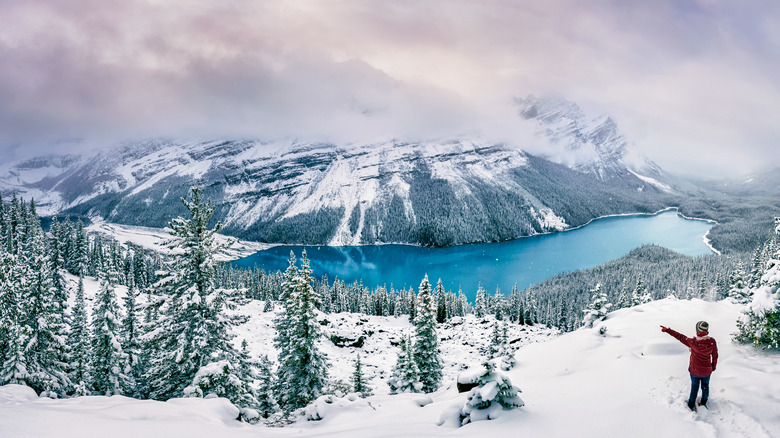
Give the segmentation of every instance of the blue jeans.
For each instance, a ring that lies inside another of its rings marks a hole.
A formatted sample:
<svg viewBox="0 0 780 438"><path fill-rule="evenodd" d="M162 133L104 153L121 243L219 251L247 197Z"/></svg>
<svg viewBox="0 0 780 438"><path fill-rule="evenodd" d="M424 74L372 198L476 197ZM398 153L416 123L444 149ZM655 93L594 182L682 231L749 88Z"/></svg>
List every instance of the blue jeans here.
<svg viewBox="0 0 780 438"><path fill-rule="evenodd" d="M701 403L704 404L707 402L709 393L709 386L710 376L697 376L691 375L691 390L688 402L691 404L695 404L700 384L702 391Z"/></svg>

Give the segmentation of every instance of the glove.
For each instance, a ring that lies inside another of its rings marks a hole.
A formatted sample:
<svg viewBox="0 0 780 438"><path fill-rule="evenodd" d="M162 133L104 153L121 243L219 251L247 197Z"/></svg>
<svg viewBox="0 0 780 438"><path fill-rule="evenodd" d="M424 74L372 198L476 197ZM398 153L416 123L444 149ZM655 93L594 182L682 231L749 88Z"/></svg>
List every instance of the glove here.
<svg viewBox="0 0 780 438"><path fill-rule="evenodd" d="M661 327L661 331L663 332L667 332L668 331L668 327L663 326L659 326Z"/></svg>

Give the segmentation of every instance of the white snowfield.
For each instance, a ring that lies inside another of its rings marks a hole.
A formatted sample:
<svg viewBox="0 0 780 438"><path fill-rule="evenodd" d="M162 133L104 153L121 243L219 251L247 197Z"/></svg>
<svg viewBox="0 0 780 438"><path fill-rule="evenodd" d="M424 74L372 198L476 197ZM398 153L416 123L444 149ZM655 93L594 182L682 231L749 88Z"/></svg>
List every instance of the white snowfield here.
<svg viewBox="0 0 780 438"><path fill-rule="evenodd" d="M456 427L458 411L465 401L465 394L458 394L451 373L443 388L433 394L377 395L364 399L352 397L334 399L333 403L314 406L322 421L301 421L283 429L235 422L238 410L223 399L177 399L166 402L140 401L122 397L86 397L64 400L38 399L30 389L14 385L0 387L0 436L4 438L31 437L85 438L94 437L349 437L484 437L489 436L602 438L611 437L719 437L780 437L780 354L731 343L730 339L742 307L730 302L685 301L670 298L614 312L592 329L584 329L540 343L527 344L517 351L517 366L508 373L526 405L519 409L504 412L494 421L478 421L460 428ZM692 336L696 321L704 319L710 323L711 335L718 341L720 361L711 381L710 409L692 413L685 406L690 383L687 371L689 352L680 342L659 330L661 323ZM604 336L599 335L600 326L608 327Z"/></svg>
<svg viewBox="0 0 780 438"><path fill-rule="evenodd" d="M156 228L126 225L106 222L92 217L93 223L85 228L87 232L94 232L115 239L122 244L129 242L140 247L162 253L169 253L170 251L164 242L171 238L168 228ZM273 245L256 242L246 241L220 234L216 235L217 242L224 247L214 258L220 261L230 261L239 259L269 248Z"/></svg>

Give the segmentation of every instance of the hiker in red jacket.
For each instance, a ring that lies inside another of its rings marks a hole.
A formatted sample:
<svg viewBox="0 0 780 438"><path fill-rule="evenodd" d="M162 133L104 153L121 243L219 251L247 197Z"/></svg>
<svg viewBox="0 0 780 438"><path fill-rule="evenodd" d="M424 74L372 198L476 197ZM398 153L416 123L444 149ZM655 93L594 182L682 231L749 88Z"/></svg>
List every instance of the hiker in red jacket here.
<svg viewBox="0 0 780 438"><path fill-rule="evenodd" d="M679 340L680 342L689 347L691 353L689 366L688 370L691 376L691 390L688 402L688 407L693 411L697 410L695 403L700 384L702 391L702 395L699 405L706 407L709 393L709 382L711 374L715 371L718 358L718 353L716 341L708 335L709 324L705 321L699 321L696 325L696 337L690 338L665 326L661 326L661 331L665 332Z"/></svg>

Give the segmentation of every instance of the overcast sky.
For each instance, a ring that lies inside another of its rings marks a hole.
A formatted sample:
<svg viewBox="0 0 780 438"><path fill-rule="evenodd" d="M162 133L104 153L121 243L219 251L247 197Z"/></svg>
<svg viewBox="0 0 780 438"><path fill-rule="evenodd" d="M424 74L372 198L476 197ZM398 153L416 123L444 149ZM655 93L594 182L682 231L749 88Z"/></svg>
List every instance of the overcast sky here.
<svg viewBox="0 0 780 438"><path fill-rule="evenodd" d="M157 136L222 136L272 138L287 136L344 142L367 141L391 137L428 138L475 134L518 141L516 111L511 105L513 96L559 96L579 103L587 112L610 114L638 149L670 171L701 176L736 174L780 165L780 1L687 0L393 1L67 0L2 0L0 12L0 162L39 152L84 148L130 138Z"/></svg>

